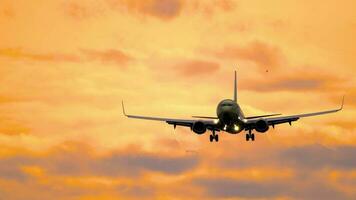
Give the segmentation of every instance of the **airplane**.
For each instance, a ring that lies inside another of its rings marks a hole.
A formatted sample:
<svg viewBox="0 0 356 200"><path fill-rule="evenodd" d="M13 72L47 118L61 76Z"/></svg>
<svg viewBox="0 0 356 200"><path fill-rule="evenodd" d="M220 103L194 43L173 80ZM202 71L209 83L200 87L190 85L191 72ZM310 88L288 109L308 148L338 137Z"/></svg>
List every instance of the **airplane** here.
<svg viewBox="0 0 356 200"><path fill-rule="evenodd" d="M232 134L238 134L244 130L246 133L246 141L254 141L256 136L252 133L253 129L260 133L266 133L271 125L274 129L276 125L286 123L293 124L291 123L298 120L301 118L332 113L337 112L343 109L344 101L344 96L340 107L336 109L310 113L285 116L277 116L283 114L270 114L246 117L238 103L237 98L237 81L236 72L235 70L234 89L234 95L233 99L224 99L217 105L216 114L217 112L217 117L199 116L191 116L197 119L177 119L156 117L133 115L126 114L123 100L122 102L122 110L124 115L129 118L132 118L148 120L163 121L174 126L174 130L178 126L190 127L191 131L199 135L205 134L207 130L211 130L210 142L219 141L219 135L216 133L222 131Z"/></svg>

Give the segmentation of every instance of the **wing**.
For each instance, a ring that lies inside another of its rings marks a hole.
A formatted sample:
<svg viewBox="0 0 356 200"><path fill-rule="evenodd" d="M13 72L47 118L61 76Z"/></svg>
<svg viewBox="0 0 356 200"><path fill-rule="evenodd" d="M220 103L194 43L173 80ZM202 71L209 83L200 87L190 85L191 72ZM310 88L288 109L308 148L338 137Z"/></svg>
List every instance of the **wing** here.
<svg viewBox="0 0 356 200"><path fill-rule="evenodd" d="M281 115L283 114L267 114L269 115L265 115L255 116L245 117L245 119L252 119L264 117L269 117L274 116Z"/></svg>
<svg viewBox="0 0 356 200"><path fill-rule="evenodd" d="M270 125L274 127L274 125L278 124L287 123L291 124L292 121L296 121L301 118L327 114L337 112L343 109L344 101L344 97L343 97L341 106L337 109L329 110L318 112L309 113L293 115L287 116L277 117L261 118L265 120L267 121L268 125ZM261 119L260 117L260 119L251 119L246 122L249 126L247 127L252 127L253 124L257 121Z"/></svg>
<svg viewBox="0 0 356 200"><path fill-rule="evenodd" d="M218 117L202 116L191 116L194 118L198 118L211 119L218 119Z"/></svg>
<svg viewBox="0 0 356 200"><path fill-rule="evenodd" d="M202 120L184 119L165 118L159 117L144 116L134 115L130 115L126 114L124 106L124 104L122 101L122 105L123 113L126 117L131 118L142 119L146 120L163 121L169 124L174 126L174 128L177 126L184 126L192 128L193 124L198 121L203 122L206 126L208 130L216 130L218 131L215 120Z"/></svg>

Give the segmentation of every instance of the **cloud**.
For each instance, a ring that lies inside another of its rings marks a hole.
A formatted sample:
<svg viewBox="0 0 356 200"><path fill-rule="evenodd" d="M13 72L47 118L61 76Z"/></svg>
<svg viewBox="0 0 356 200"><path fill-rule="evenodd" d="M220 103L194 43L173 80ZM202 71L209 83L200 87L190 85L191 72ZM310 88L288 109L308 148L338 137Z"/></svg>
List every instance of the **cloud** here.
<svg viewBox="0 0 356 200"><path fill-rule="evenodd" d="M196 0L189 0L186 7L191 8L191 12L195 14L196 13L201 13L205 16L208 17L212 17L213 15L217 15L220 13L226 13L232 11L234 11L236 7L236 1L230 0L208 0L204 1Z"/></svg>
<svg viewBox="0 0 356 200"><path fill-rule="evenodd" d="M38 53L28 52L18 48L14 49L13 47L8 49L0 49L0 57L10 58L16 60L27 60L39 62L78 62L83 61L83 57L79 55L73 54L51 53ZM117 49L96 50L88 49L81 49L79 52L87 58L87 61L92 61L111 62L121 66L126 64L133 59L133 58L122 51Z"/></svg>
<svg viewBox="0 0 356 200"><path fill-rule="evenodd" d="M192 0L188 1L184 0L148 0L144 1L136 0L107 0L109 7L120 12L125 11L129 11L129 13L135 16L145 16L154 17L163 20L171 20L177 17L179 17L182 12L194 14L201 13L207 16L211 17L211 16L221 12L226 12L233 11L236 7L236 3L231 0L210 0L206 1Z"/></svg>
<svg viewBox="0 0 356 200"><path fill-rule="evenodd" d="M65 10L68 15L74 18L79 19L87 18L91 16L90 12L86 6L85 8L85 6L75 2L70 2L65 6Z"/></svg>
<svg viewBox="0 0 356 200"><path fill-rule="evenodd" d="M0 57L5 57L15 59L22 59L34 61L56 62L79 62L80 58L79 57L75 55L65 54L59 54L43 53L45 54L38 53L34 53L26 52L23 50L19 48L9 48L7 49L0 49Z"/></svg>
<svg viewBox="0 0 356 200"><path fill-rule="evenodd" d="M303 187L298 186L298 183L294 182L268 181L263 182L249 181L236 180L232 179L212 178L198 178L193 180L193 184L196 184L202 187L206 191L207 195L216 198L273 198L290 197L300 199L345 199L346 197L339 191L329 185L322 182L304 183L305 186Z"/></svg>
<svg viewBox="0 0 356 200"><path fill-rule="evenodd" d="M292 73L288 72L283 74L276 72L265 72L264 78L256 77L249 78L249 80L245 80L246 82L251 84L246 85L242 84L242 87L247 88L250 90L263 91L269 91L294 90L302 91L309 90L316 90L329 92L331 90L339 90L344 88L344 82L341 82L342 78L337 77L327 73L328 72L318 72L310 70L297 70Z"/></svg>
<svg viewBox="0 0 356 200"><path fill-rule="evenodd" d="M283 185L279 183L271 182L262 183L245 181L239 181L231 179L207 178L198 179L193 181L194 183L203 187L208 194L206 194L215 198L230 198L234 197L255 198L267 198L276 197L281 194L282 187Z"/></svg>
<svg viewBox="0 0 356 200"><path fill-rule="evenodd" d="M129 186L122 186L118 187L120 194L124 194L126 196L134 197L140 199L144 199L149 198L147 199L152 199L155 192L154 188L153 187L148 185L144 186L131 185Z"/></svg>
<svg viewBox="0 0 356 200"><path fill-rule="evenodd" d="M276 149L272 151L268 151L266 150L264 155L258 156L252 159L244 158L237 158L227 159L222 162L222 166L230 168L236 168L234 167L242 168L256 166L264 166L291 167L297 169L305 169L309 170L322 169L343 169L348 170L353 169L356 165L356 147L352 146L338 146L331 149L323 146L315 144L316 145L311 145L295 147L290 147L282 149Z"/></svg>
<svg viewBox="0 0 356 200"><path fill-rule="evenodd" d="M330 149L325 147L321 145L308 145L310 146L298 147L292 147L282 151L280 155L280 161L287 165L293 166L297 168L318 169L325 168L349 169L353 169L356 165L356 147L350 146L341 146Z"/></svg>
<svg viewBox="0 0 356 200"><path fill-rule="evenodd" d="M194 60L190 60L192 61L187 61L181 62L175 65L174 68L181 76L188 77L193 77L205 75L210 75L218 71L220 67L221 66L217 63L208 61Z"/></svg>
<svg viewBox="0 0 356 200"><path fill-rule="evenodd" d="M28 162L29 161L25 158L23 157L20 157L16 158L8 158L0 159L0 178L5 179L10 179L19 181L23 181L27 178L28 178L26 174L21 170L21 168L23 164Z"/></svg>
<svg viewBox="0 0 356 200"><path fill-rule="evenodd" d="M102 50L98 50L82 49L81 52L87 56L89 60L97 60L103 62L103 63L107 62L111 62L116 64L122 66L126 64L133 59L131 57L125 53L120 50L114 49Z"/></svg>
<svg viewBox="0 0 356 200"><path fill-rule="evenodd" d="M180 14L183 5L183 1L179 0L149 0L145 1L137 0L108 0L108 2L111 7L115 9L119 9L120 11L124 8L128 9L131 13L150 16L155 17L162 19L172 19Z"/></svg>
<svg viewBox="0 0 356 200"><path fill-rule="evenodd" d="M196 166L198 161L196 157L165 157L156 155L144 154L133 154L127 153L125 154L114 154L108 157L103 158L99 160L96 165L95 170L100 173L112 175L124 173L125 174L136 174L143 171L154 171L163 173L174 174L178 174L190 170Z"/></svg>
<svg viewBox="0 0 356 200"><path fill-rule="evenodd" d="M12 135L25 134L29 133L30 132L30 128L24 125L24 123L20 121L22 120L17 120L0 116L0 134Z"/></svg>
<svg viewBox="0 0 356 200"><path fill-rule="evenodd" d="M84 157L77 155L68 155L52 161L52 164L48 163L48 168L50 172L59 175L69 175L73 176L78 175L87 175L94 174L98 176L137 176L146 171L152 171L170 174L179 174L188 170L191 170L197 163L197 157L169 157L140 153L132 154L126 153L124 154L111 154L113 155L98 158Z"/></svg>
<svg viewBox="0 0 356 200"><path fill-rule="evenodd" d="M80 20L98 16L103 13L104 9L103 6L103 2L99 1L88 0L84 1L79 1L73 2L75 1L69 1L63 2L62 6L64 10L65 14L73 18L74 19Z"/></svg>
<svg viewBox="0 0 356 200"><path fill-rule="evenodd" d="M238 45L231 46L227 46L220 50L214 51L213 53L216 57L225 59L240 60L238 59L249 61L255 63L260 69L264 70L268 69L272 69L280 67L285 63L285 59L283 54L281 50L275 46L259 41L255 41L244 46L236 46Z"/></svg>
<svg viewBox="0 0 356 200"><path fill-rule="evenodd" d="M145 172L158 172L168 174L179 174L193 169L198 163L198 158L195 156L169 156L159 155L143 152L136 152L126 151L111 153L110 155L100 156L96 156L91 153L94 150L90 146L82 144L70 143L69 144L63 143L46 156L37 155L33 156L25 155L18 155L10 158L0 159L0 163L6 163L6 168L2 168L2 174L0 169L0 175L4 176L19 177L23 177L22 173L16 170L23 166L38 166L44 169L53 175L66 176L88 176L92 175L97 176L106 176L111 177L119 176L124 177L139 176ZM15 169L10 172L9 169Z"/></svg>
<svg viewBox="0 0 356 200"><path fill-rule="evenodd" d="M355 196L355 126L351 125L355 109L356 95L346 92L345 110L337 114L298 122L294 128L286 124L258 137L254 143L247 143L242 135L221 134L221 142L212 144L208 141L209 133L199 137L187 128L178 128L173 136L173 128L162 123L130 120L122 117L120 101L125 98L132 113L182 118L196 114L215 115L216 103L223 97L231 97L232 78L231 73L234 63L241 63L239 81L240 103L256 105L267 110L259 110L247 105L252 114L271 113L282 107L285 112L291 112L295 106L311 110L318 100L307 96L311 91L322 98L335 99L335 105L339 105L343 91L354 87L355 45L353 45L354 29L351 25L354 5L335 2L331 11L328 4L316 2L307 5L297 1L283 3L283 9L276 9L275 2L259 1L259 7L253 1L217 0L134 0L22 1L2 0L12 5L8 18L0 11L0 19L2 23L0 57L0 198L9 199L118 199L146 199L219 199L240 196L244 199L254 198L307 199L347 199L339 192ZM91 146L62 144L63 141L80 141ZM282 98L297 101L295 105L277 103ZM134 142L143 149L123 147ZM331 119L337 124L345 122L342 128L329 124ZM332 10L335 20L327 20ZM330 147L318 146L315 142L330 145ZM200 52L208 47L211 52ZM238 28L231 30L237 24ZM309 146L296 145L313 144Z"/></svg>
<svg viewBox="0 0 356 200"><path fill-rule="evenodd" d="M153 72L156 80L160 82L171 82L171 81L183 83L194 82L200 82L204 79L214 79L214 74L218 73L221 67L219 63L213 61L200 59L175 58L166 58L164 59L159 59L150 63L149 65Z"/></svg>

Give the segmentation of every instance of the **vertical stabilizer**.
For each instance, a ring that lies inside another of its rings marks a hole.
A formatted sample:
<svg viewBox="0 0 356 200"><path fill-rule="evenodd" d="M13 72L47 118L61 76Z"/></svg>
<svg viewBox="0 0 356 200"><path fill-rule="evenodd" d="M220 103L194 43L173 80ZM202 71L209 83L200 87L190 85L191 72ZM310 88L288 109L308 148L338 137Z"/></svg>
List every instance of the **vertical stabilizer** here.
<svg viewBox="0 0 356 200"><path fill-rule="evenodd" d="M234 76L234 101L237 102L237 78L236 71L235 69Z"/></svg>

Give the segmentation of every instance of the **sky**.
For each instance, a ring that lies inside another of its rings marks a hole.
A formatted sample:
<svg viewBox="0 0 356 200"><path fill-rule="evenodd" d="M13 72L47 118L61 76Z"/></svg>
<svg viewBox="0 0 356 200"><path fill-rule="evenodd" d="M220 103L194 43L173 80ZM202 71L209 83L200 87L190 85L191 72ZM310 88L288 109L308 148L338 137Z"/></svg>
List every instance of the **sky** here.
<svg viewBox="0 0 356 200"><path fill-rule="evenodd" d="M54 0L0 0L0 199L55 199L72 200L95 199L235 199L356 199L356 89L356 47L355 43L356 27L355 0L313 0L309 1L283 0L257 1L253 0L82 0L75 1ZM218 143L209 143L209 133L197 135L182 126L175 129L163 122L143 121L125 118L122 114L121 101L125 100L126 113L177 118L189 118L193 115L216 116L216 106L220 100L233 97L233 70L238 74L238 100L246 116L275 113L294 114L338 108L345 94L345 105L342 111L334 114L301 119L291 125L279 125L265 133L257 133L255 142L246 142L244 132L237 135L220 134Z"/></svg>

